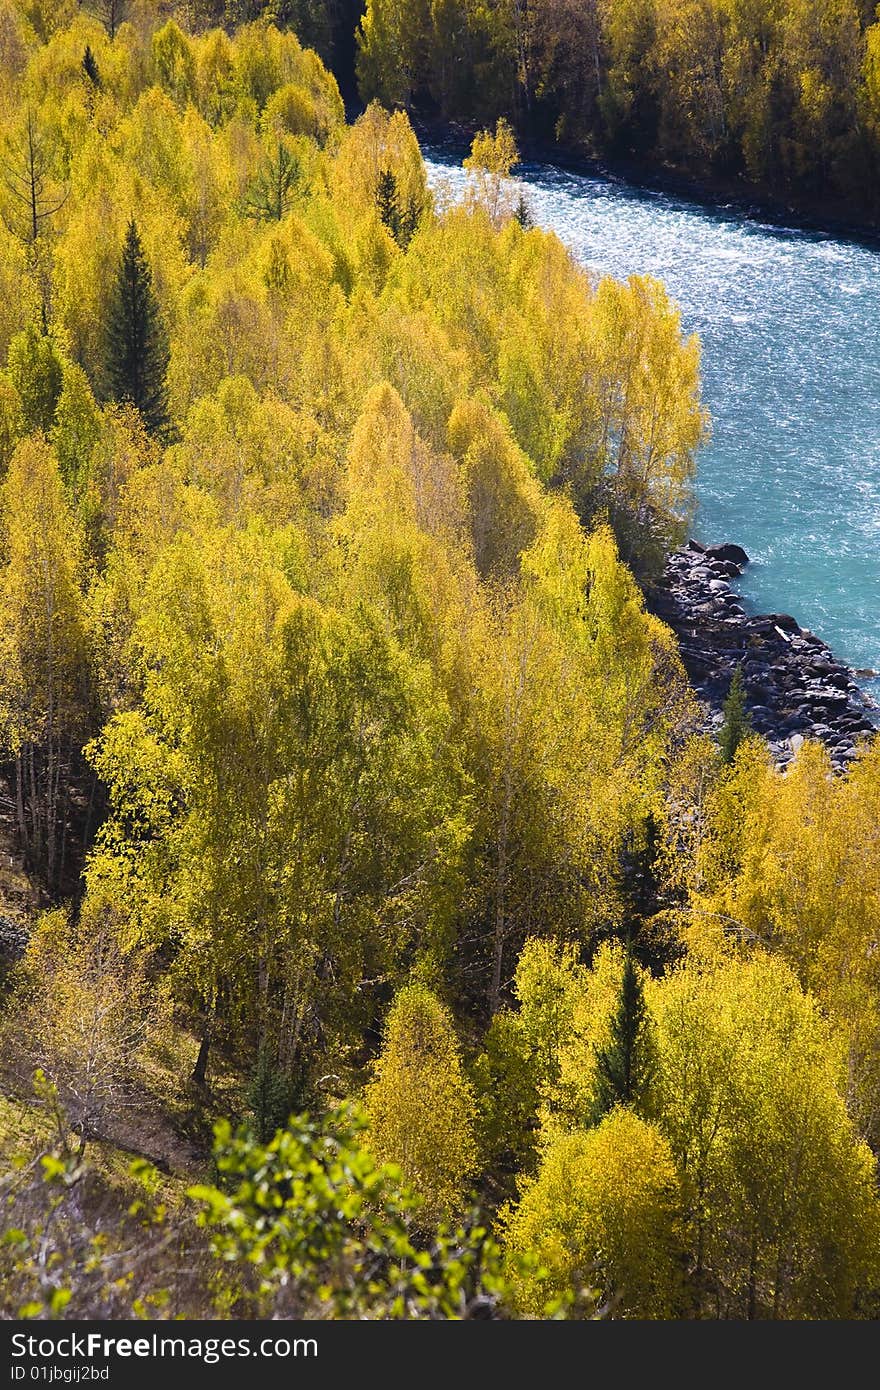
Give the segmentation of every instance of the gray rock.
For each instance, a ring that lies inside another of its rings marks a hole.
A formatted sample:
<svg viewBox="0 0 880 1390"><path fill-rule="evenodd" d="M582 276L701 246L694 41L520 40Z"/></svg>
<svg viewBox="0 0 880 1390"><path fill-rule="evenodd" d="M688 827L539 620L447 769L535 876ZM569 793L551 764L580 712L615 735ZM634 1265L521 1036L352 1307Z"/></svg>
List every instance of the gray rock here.
<svg viewBox="0 0 880 1390"><path fill-rule="evenodd" d="M785 632L801 634L801 630L799 625L796 620L791 615L783 613L774 613L767 616L770 622L775 626Z"/></svg>
<svg viewBox="0 0 880 1390"><path fill-rule="evenodd" d="M749 563L749 556L742 547L734 544L727 543L721 545L706 547L704 553L709 559L731 562L739 566L743 567Z"/></svg>
<svg viewBox="0 0 880 1390"><path fill-rule="evenodd" d="M772 756L779 767L787 766L805 738L818 737L827 743L836 768L843 771L853 756L853 743L875 732L871 709L880 724L880 709L858 686L853 672L837 660L828 646L788 614L746 615L740 598L728 585L748 558L738 548L704 547L696 541L670 557L663 580L649 597L650 606L675 632L684 664L704 711L705 729L715 732L722 720L721 708L737 665L743 668L747 705L755 730L767 738Z"/></svg>

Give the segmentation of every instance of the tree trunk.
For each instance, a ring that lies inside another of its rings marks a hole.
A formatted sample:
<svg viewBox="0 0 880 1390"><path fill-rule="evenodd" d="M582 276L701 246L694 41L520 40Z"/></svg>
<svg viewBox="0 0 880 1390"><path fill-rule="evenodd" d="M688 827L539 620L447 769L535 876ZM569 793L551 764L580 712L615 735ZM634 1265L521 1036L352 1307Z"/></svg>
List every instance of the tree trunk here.
<svg viewBox="0 0 880 1390"><path fill-rule="evenodd" d="M35 766L35 758L33 746L29 745L27 754L30 786L31 810L32 842L34 868L43 868L44 846L44 840L40 799L37 789Z"/></svg>
<svg viewBox="0 0 880 1390"><path fill-rule="evenodd" d="M70 767L69 763L64 772L62 781L60 810L61 826L61 839L58 860L57 878L58 890L62 891L68 840Z"/></svg>
<svg viewBox="0 0 880 1390"><path fill-rule="evenodd" d="M205 1088L211 1041L211 1025L207 1024L204 1030L192 1076L192 1082L201 1088Z"/></svg>
<svg viewBox="0 0 880 1390"><path fill-rule="evenodd" d="M47 753L46 792L46 877L50 892L54 895L57 888L56 878L57 860L56 846L57 842L57 803L60 767L60 755L53 742L50 741Z"/></svg>
<svg viewBox="0 0 880 1390"><path fill-rule="evenodd" d="M24 797L24 776L21 749L16 757L16 800L19 829L23 855L28 862L30 858L30 839L28 831Z"/></svg>
<svg viewBox="0 0 880 1390"><path fill-rule="evenodd" d="M506 797L501 830L497 847L496 900L492 974L490 984L488 1000L490 1015L494 1016L500 1005L504 951L506 932L507 843L507 799Z"/></svg>

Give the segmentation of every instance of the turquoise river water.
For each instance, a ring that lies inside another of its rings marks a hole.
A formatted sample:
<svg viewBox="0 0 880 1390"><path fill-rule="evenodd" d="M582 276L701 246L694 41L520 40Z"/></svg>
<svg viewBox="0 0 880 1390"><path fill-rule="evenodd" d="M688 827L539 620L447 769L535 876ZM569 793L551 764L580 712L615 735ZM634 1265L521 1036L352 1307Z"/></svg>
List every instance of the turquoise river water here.
<svg viewBox="0 0 880 1390"><path fill-rule="evenodd" d="M583 264L618 277L647 272L662 279L680 308L685 331L697 331L702 341L703 398L712 416L712 437L699 454L695 535L707 542L736 541L753 559L739 586L750 607L758 611L787 611L829 643L839 657L860 669L880 667L880 251L827 236L781 229L604 178L572 173L549 166L523 165L520 180L535 221L554 230ZM430 151L426 153L430 182L457 197L466 178L461 168Z"/></svg>

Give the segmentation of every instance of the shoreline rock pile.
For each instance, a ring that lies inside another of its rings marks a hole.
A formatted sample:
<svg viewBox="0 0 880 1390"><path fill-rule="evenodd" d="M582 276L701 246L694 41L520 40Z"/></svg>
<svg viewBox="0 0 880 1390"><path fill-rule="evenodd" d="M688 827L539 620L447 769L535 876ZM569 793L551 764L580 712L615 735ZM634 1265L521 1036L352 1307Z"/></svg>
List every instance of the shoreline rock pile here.
<svg viewBox="0 0 880 1390"><path fill-rule="evenodd" d="M651 610L671 627L678 639L682 660L706 717L706 729L716 731L723 718L721 711L736 666L741 667L748 714L755 730L767 740L778 767L786 767L807 737L820 740L828 747L834 767L842 772L854 756L858 742L877 731L880 708L858 684L855 672L836 658L825 643L787 614L747 615L740 596L730 586L750 560L743 548L731 544L707 546L692 540L668 559L663 577L647 598Z"/></svg>

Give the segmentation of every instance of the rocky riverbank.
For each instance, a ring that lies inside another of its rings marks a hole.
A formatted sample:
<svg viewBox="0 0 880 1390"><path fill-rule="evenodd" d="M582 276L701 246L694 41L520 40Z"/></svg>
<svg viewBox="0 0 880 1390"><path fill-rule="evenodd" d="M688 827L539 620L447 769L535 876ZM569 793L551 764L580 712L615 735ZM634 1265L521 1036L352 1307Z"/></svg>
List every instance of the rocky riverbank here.
<svg viewBox="0 0 880 1390"><path fill-rule="evenodd" d="M741 668L748 712L754 729L767 739L778 766L786 767L806 738L820 739L828 748L835 768L843 771L854 756L859 742L876 731L880 708L858 685L857 673L837 659L825 643L787 614L749 615L731 584L749 562L746 552L736 545L705 546L693 540L669 557L662 580L649 595L649 607L670 626L678 638L682 659L705 714L707 728L716 730L722 719L721 708L737 665Z"/></svg>

